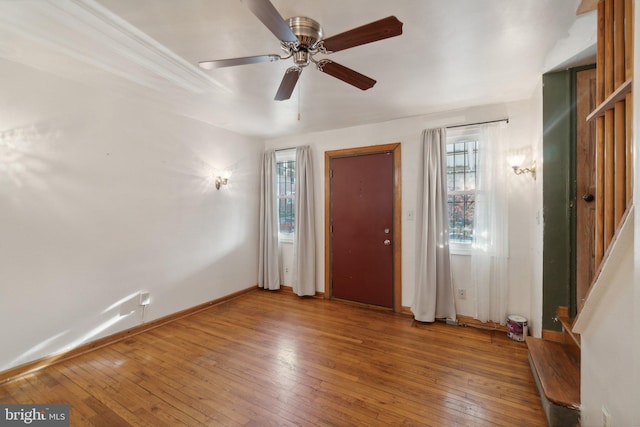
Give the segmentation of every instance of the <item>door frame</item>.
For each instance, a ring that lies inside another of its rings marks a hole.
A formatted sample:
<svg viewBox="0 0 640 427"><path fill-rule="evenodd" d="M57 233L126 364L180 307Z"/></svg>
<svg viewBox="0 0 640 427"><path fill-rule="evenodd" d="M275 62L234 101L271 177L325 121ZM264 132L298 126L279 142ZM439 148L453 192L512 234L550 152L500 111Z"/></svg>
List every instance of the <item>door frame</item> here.
<svg viewBox="0 0 640 427"><path fill-rule="evenodd" d="M393 181L393 266L393 312L402 312L402 266L401 259L402 247L401 208L401 143L394 143L329 151L325 151L324 186L324 250L324 292L325 298L330 298L331 280L331 244L330 221L331 187L330 172L331 160L335 158L348 157L384 153L391 153L393 157L394 176Z"/></svg>

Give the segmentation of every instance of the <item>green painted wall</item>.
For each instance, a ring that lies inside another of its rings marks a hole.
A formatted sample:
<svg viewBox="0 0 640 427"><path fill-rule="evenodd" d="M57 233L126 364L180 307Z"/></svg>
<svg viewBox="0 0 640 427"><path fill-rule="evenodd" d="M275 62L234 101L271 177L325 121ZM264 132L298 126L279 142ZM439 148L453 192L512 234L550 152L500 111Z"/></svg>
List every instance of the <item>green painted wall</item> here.
<svg viewBox="0 0 640 427"><path fill-rule="evenodd" d="M572 203L574 144L574 117L572 105L573 93L573 75L571 71L554 72L543 75L543 159L544 165L543 200L544 230L543 257L543 312L542 329L561 330L560 324L555 319L557 306L571 306L572 283L574 282L572 265L573 215Z"/></svg>

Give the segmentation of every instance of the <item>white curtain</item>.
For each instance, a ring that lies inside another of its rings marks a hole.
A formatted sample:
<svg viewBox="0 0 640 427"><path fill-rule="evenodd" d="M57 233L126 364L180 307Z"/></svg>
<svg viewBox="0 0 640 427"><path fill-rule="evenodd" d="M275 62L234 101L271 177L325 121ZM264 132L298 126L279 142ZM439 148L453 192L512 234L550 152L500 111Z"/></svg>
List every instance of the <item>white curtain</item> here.
<svg viewBox="0 0 640 427"><path fill-rule="evenodd" d="M447 197L446 164L446 132L444 128L424 130L422 145L422 160L419 166L418 199L418 210L416 220L418 241L416 282L412 310L417 321L432 322L437 318L455 319L456 315L450 262Z"/></svg>
<svg viewBox="0 0 640 427"><path fill-rule="evenodd" d="M481 125L479 144L479 155L477 167L475 204L474 213L474 234L471 259L472 274L476 293L476 313L475 318L483 322L492 321L506 324L508 288L508 231L509 227L508 214L507 182L509 169L507 158L507 144L504 137L505 123Z"/></svg>
<svg viewBox="0 0 640 427"><path fill-rule="evenodd" d="M261 171L260 200L260 225L259 260L258 287L271 290L276 290L280 288L279 254L278 241L278 221L277 198L276 164L275 151L271 150L264 153Z"/></svg>
<svg viewBox="0 0 640 427"><path fill-rule="evenodd" d="M310 148L307 146L296 148L295 210L294 255L292 275L292 286L295 293L300 296L314 296L316 291L316 259L313 178Z"/></svg>

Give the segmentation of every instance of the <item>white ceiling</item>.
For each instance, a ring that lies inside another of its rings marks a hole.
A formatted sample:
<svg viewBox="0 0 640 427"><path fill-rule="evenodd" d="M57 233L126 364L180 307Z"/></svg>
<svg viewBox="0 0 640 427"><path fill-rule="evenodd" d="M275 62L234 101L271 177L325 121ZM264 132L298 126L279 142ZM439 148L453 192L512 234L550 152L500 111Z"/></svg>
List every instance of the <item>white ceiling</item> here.
<svg viewBox="0 0 640 427"><path fill-rule="evenodd" d="M375 87L363 92L310 67L304 70L290 101L272 100L289 61L248 65L207 71L197 68L198 61L281 52L278 39L238 0L97 0L6 0L0 4L0 57L73 78L105 82L109 74L117 87L126 86L129 93L166 106L182 114L237 132L264 138L345 127L431 113L530 98L543 73L555 67L578 63L593 55L595 43L595 19L592 14L575 16L580 0L342 0L271 0L283 17L306 15L320 22L327 37L393 14L404 23L403 35L332 54L331 59L377 80Z"/></svg>

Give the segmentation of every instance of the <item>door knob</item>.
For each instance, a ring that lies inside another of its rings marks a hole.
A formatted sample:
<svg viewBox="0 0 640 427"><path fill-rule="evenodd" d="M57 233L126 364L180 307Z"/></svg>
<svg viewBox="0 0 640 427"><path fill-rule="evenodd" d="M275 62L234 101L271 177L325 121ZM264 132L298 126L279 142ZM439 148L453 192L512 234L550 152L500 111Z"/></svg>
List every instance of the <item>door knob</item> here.
<svg viewBox="0 0 640 427"><path fill-rule="evenodd" d="M587 202L591 202L595 199L594 195L587 193L582 196L582 199Z"/></svg>
<svg viewBox="0 0 640 427"><path fill-rule="evenodd" d="M392 242L388 239L386 239L385 241L384 239L384 244L385 246L389 246L391 243Z"/></svg>

